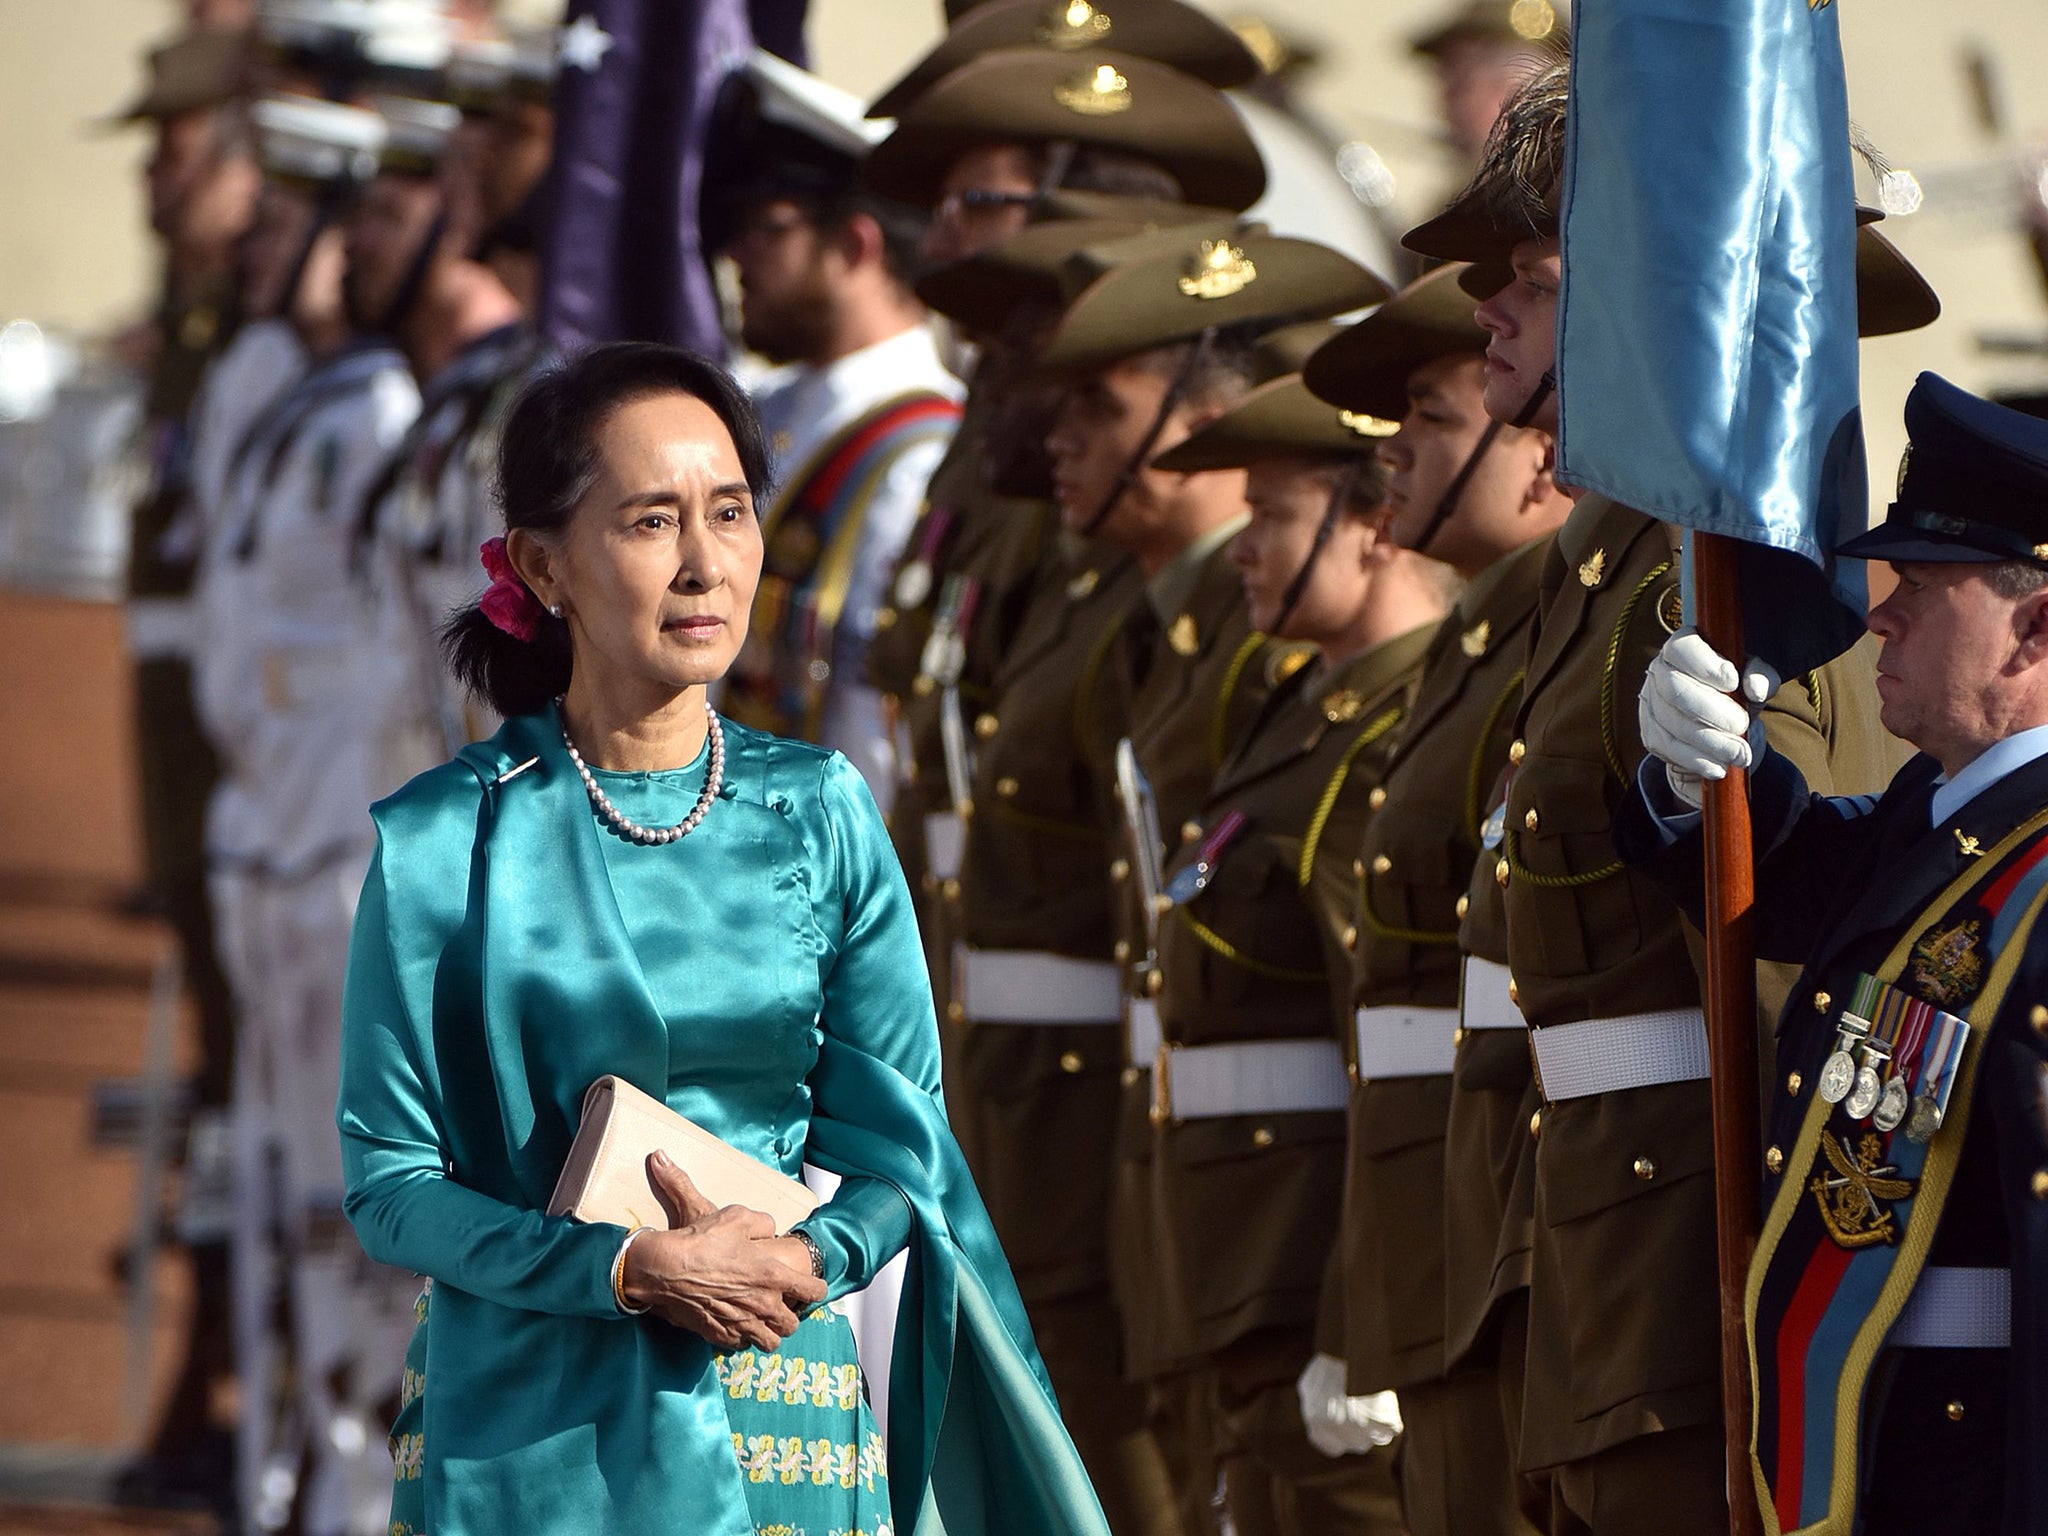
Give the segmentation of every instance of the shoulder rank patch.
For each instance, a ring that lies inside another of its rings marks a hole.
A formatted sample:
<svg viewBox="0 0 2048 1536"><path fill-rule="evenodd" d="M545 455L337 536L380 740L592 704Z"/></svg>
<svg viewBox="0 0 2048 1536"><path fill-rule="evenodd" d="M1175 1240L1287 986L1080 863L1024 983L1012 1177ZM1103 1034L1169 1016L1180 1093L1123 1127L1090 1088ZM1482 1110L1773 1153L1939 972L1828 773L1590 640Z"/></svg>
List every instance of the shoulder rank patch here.
<svg viewBox="0 0 2048 1536"><path fill-rule="evenodd" d="M1195 620L1191 614L1183 612L1173 622L1167 632L1167 642L1173 651L1183 657L1192 657L1200 649L1200 636Z"/></svg>
<svg viewBox="0 0 2048 1536"><path fill-rule="evenodd" d="M1910 957L1908 976L1914 990L1927 1001L1950 1012L1974 998L1982 983L1984 963L1979 947L1982 937L1982 922L1971 918L1953 926L1931 930L1916 943Z"/></svg>
<svg viewBox="0 0 2048 1536"><path fill-rule="evenodd" d="M1460 648L1465 657L1476 660L1483 656L1490 642L1491 636L1491 622L1482 618L1477 624L1463 632L1460 638Z"/></svg>
<svg viewBox="0 0 2048 1536"><path fill-rule="evenodd" d="M1178 289L1184 296L1202 301L1222 299L1238 293L1255 281L1258 275L1256 264L1243 251L1225 239L1202 241L1197 250L1187 261L1177 282Z"/></svg>
<svg viewBox="0 0 2048 1536"><path fill-rule="evenodd" d="M1684 619L1682 586L1674 585L1657 602L1657 617L1667 633L1676 634L1683 625Z"/></svg>
<svg viewBox="0 0 2048 1536"><path fill-rule="evenodd" d="M1362 695L1355 689L1342 688L1325 695L1321 702L1321 708L1326 719L1333 724L1344 724L1357 720L1364 711L1365 703Z"/></svg>
<svg viewBox="0 0 2048 1536"><path fill-rule="evenodd" d="M1277 687L1295 675L1315 657L1315 647L1308 645L1292 645L1276 649L1269 655L1265 669L1268 687Z"/></svg>
<svg viewBox="0 0 2048 1536"><path fill-rule="evenodd" d="M1078 115L1102 117L1120 114L1130 109L1134 103L1128 79L1109 64L1104 64L1091 71L1055 87L1053 93L1056 104Z"/></svg>
<svg viewBox="0 0 2048 1536"><path fill-rule="evenodd" d="M1606 566L1606 557L1604 549L1595 549L1591 555L1578 566L1577 574L1581 585L1591 590L1598 588L1604 578Z"/></svg>

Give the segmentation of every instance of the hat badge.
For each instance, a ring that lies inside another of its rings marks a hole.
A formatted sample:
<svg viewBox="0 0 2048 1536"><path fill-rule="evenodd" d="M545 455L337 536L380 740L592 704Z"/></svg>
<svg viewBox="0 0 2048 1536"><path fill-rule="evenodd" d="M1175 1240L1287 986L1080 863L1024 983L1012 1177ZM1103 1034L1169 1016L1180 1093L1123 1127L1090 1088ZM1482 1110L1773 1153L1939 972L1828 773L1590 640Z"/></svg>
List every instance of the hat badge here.
<svg viewBox="0 0 2048 1536"><path fill-rule="evenodd" d="M1073 50L1090 46L1107 39L1113 27L1112 17L1087 0L1054 0L1037 31L1037 37L1042 43L1059 50Z"/></svg>
<svg viewBox="0 0 2048 1536"><path fill-rule="evenodd" d="M1196 252L1185 264L1176 284L1183 295L1201 301L1217 300L1235 295L1257 279L1257 267L1245 252L1224 239L1202 241Z"/></svg>
<svg viewBox="0 0 2048 1536"><path fill-rule="evenodd" d="M1370 438L1389 438L1400 432L1400 423L1366 413L1341 409L1336 416L1340 425L1358 436Z"/></svg>
<svg viewBox="0 0 2048 1536"><path fill-rule="evenodd" d="M1133 98L1128 79L1111 65L1103 64L1091 71L1056 87L1053 94L1056 103L1080 116L1111 116L1127 111L1133 106Z"/></svg>

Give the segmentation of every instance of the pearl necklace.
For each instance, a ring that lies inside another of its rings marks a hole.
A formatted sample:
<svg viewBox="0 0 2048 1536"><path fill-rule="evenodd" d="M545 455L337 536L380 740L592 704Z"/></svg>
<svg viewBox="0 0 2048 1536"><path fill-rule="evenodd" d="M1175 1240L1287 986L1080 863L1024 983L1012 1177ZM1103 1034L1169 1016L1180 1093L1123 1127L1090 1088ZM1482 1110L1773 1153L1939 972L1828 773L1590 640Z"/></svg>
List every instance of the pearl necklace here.
<svg viewBox="0 0 2048 1536"><path fill-rule="evenodd" d="M679 840L695 830L722 789L724 748L722 728L716 711L707 707L709 759L704 786L691 812L677 825L658 829L641 826L620 812L601 787L570 737L565 719L560 727L563 743L600 818L631 842L643 846L665 845Z"/></svg>

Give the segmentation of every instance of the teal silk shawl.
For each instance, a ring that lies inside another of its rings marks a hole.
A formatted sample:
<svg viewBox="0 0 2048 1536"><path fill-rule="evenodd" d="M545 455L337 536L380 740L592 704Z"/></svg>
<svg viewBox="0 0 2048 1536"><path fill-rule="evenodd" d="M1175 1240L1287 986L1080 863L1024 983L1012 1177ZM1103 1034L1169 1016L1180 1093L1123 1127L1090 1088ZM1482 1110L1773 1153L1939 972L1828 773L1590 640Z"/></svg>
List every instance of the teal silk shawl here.
<svg viewBox="0 0 2048 1536"><path fill-rule="evenodd" d="M521 717L372 809L380 844L358 916L345 1007L340 1121L351 1219L372 1258L434 1276L425 1404L427 1528L436 1535L753 1536L709 1344L685 1330L617 1313L608 1276L623 1230L543 1215L592 1080L614 1072L659 1098L670 1081L669 1039L620 915L590 806L549 714ZM850 765L836 755L728 725L725 792L689 846L705 860L676 899L732 914L719 966L758 967L760 984L805 1003L815 1061L780 1103L809 1108L807 1132L787 1158L894 1186L914 1215L891 1381L890 1472L897 1532L912 1536L1107 1536L1107 1523L1062 1423L1008 1267L948 1125L940 1093L937 1035L909 897L877 811ZM813 882L843 903L836 945L810 921ZM710 1128L761 1156L759 1124L719 1122L711 1102Z"/></svg>

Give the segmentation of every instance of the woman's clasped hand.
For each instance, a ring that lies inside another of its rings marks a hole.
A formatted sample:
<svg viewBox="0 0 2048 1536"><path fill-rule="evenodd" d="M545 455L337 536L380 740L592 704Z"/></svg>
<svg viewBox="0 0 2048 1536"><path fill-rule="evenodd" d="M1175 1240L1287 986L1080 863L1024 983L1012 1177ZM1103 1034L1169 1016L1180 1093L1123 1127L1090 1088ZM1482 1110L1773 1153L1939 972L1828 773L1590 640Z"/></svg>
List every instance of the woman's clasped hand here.
<svg viewBox="0 0 2048 1536"><path fill-rule="evenodd" d="M629 1246L620 1283L627 1301L664 1321L695 1333L723 1351L748 1346L771 1350L795 1332L804 1312L824 1300L828 1286L812 1274L809 1250L798 1238L777 1236L772 1217L742 1206L718 1207L706 1198L680 1166L658 1151L648 1158L649 1179L673 1223L669 1231L648 1231Z"/></svg>

